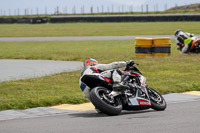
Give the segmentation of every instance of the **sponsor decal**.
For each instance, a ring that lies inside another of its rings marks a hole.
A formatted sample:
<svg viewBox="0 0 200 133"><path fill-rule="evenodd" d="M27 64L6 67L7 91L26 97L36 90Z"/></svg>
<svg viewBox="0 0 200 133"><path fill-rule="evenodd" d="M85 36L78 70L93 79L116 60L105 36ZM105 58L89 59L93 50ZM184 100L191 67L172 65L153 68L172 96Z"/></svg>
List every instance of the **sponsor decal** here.
<svg viewBox="0 0 200 133"><path fill-rule="evenodd" d="M140 99L137 99L137 100L140 106L141 105L151 106L151 102L149 101L144 100Z"/></svg>

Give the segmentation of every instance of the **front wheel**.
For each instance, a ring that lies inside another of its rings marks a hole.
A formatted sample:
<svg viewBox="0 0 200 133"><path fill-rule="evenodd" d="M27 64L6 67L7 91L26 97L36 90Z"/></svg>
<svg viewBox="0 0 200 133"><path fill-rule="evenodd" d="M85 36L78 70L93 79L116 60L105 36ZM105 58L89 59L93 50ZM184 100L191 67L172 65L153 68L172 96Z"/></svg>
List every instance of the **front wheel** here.
<svg viewBox="0 0 200 133"><path fill-rule="evenodd" d="M162 111L165 110L167 105L165 100L158 92L151 88L147 87L147 89L151 103L152 104L151 108L158 111Z"/></svg>
<svg viewBox="0 0 200 133"><path fill-rule="evenodd" d="M101 111L101 112L106 114L109 115L113 116L114 115L119 115L121 112L122 108L122 104L120 98L111 98L109 95L110 91L106 88L102 87L97 87L93 88L90 92L90 99L94 106Z"/></svg>

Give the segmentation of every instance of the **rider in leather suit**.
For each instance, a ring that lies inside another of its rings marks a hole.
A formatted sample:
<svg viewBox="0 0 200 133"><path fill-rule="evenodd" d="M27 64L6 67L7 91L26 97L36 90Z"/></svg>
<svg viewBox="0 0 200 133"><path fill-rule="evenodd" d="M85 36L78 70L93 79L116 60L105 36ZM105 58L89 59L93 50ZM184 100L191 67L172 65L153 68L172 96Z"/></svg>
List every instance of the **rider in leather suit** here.
<svg viewBox="0 0 200 133"><path fill-rule="evenodd" d="M177 49L181 51L182 53L186 53L190 52L191 48L191 45L193 41L194 40L197 38L193 35L195 34L191 34L187 32L183 32L180 30L176 30L175 33L175 37L177 45Z"/></svg>
<svg viewBox="0 0 200 133"><path fill-rule="evenodd" d="M127 61L127 62L123 61L117 62L113 62L109 64L98 64L98 62L94 59L89 58L91 59L87 59L83 62L83 66L84 66L82 70L81 75L79 82L79 84L85 96L89 99L89 96L90 88L85 85L81 82L81 78L86 74L100 74L105 77L109 79L112 79L113 84L113 88L116 89L121 90L119 89L127 88L127 86L123 85L121 75L122 75L121 71L116 68L121 68L126 66L128 62L129 64L132 61Z"/></svg>

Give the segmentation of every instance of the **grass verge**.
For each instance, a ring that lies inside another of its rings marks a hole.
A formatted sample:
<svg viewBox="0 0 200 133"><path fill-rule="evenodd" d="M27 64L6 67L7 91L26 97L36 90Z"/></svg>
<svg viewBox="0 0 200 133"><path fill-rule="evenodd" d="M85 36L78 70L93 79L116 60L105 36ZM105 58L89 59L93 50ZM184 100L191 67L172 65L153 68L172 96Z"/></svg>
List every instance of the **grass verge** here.
<svg viewBox="0 0 200 133"><path fill-rule="evenodd" d="M184 31L190 32L195 34L199 34L199 31L200 27L199 22L131 22L109 23L99 23L101 22L93 23L86 23L81 22L83 23L69 23L49 24L51 23L34 25L26 24L0 24L0 37L45 37L50 36L48 37L55 36L110 36L131 35L167 35L174 34L174 31L178 29L182 29Z"/></svg>
<svg viewBox="0 0 200 133"><path fill-rule="evenodd" d="M56 60L68 60L83 61L83 59L91 57L96 58L103 61L108 63L108 62L113 60L114 58L115 60L117 55L119 60L123 60L127 58L133 58L133 51L134 45L133 47L134 42L131 40L120 41L114 40L116 41L81 41L51 42L0 42L0 59L35 59ZM120 55L124 55L122 56L118 56Z"/></svg>
<svg viewBox="0 0 200 133"><path fill-rule="evenodd" d="M84 97L79 88L78 82L78 78L80 75L80 71L75 71L77 72L67 73L62 73L54 75L46 76L45 77L29 79L13 81L4 82L0 83L0 110L13 109L23 109L42 106L48 106L56 104L71 103L81 103L89 101Z"/></svg>
<svg viewBox="0 0 200 133"><path fill-rule="evenodd" d="M134 53L134 42L131 40L123 40L119 41L89 41L75 42L77 41L69 42L19 42L14 43L12 42L0 42L0 59L11 59L15 58L24 59L43 59L66 60L71 60L82 61L86 58L91 57L97 59L101 63L108 63L113 61L128 60L132 59L139 64L139 68L147 79L147 84L161 93L181 92L195 90L200 90L199 74L200 72L200 55L184 55L178 52L175 48L175 41L172 41L171 55L166 57L158 57L152 56L141 58L135 58ZM83 95L79 87L78 82L80 75L80 70L75 72L58 74L37 78L13 81L3 82L0 83L0 110L11 109L23 109L32 107L45 106L66 103L82 103L88 101Z"/></svg>

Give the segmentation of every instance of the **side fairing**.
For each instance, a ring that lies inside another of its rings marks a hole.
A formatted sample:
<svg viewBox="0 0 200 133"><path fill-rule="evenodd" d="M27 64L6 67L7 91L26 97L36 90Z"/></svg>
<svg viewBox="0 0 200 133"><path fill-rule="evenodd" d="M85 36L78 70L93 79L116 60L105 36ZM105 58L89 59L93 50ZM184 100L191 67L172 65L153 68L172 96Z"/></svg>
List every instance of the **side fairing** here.
<svg viewBox="0 0 200 133"><path fill-rule="evenodd" d="M106 81L106 80L99 75L97 74L93 75L95 74L88 75L90 74L86 75L88 74L84 75L81 79L82 82L87 86L91 88L92 88L96 87L100 85L106 87L107 87L109 83L107 82ZM81 86L84 87L84 86L85 85Z"/></svg>

